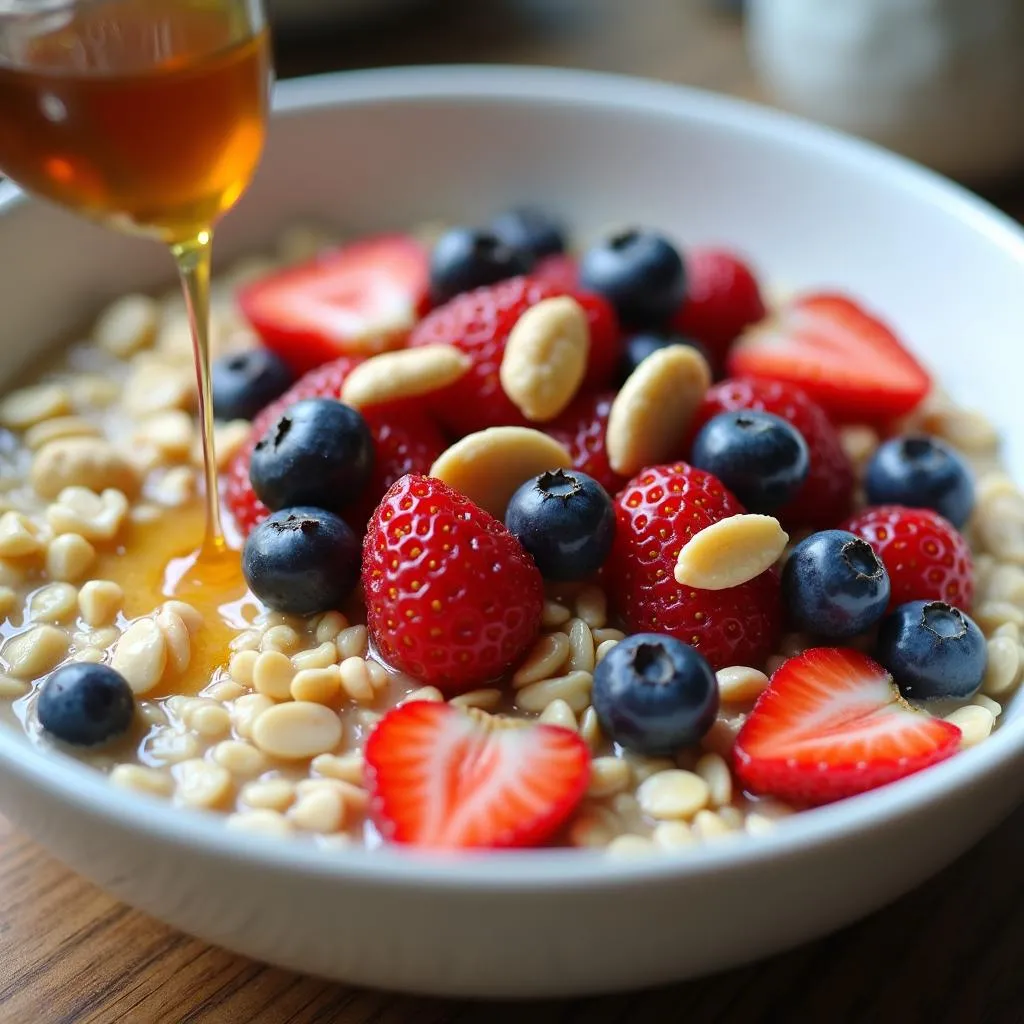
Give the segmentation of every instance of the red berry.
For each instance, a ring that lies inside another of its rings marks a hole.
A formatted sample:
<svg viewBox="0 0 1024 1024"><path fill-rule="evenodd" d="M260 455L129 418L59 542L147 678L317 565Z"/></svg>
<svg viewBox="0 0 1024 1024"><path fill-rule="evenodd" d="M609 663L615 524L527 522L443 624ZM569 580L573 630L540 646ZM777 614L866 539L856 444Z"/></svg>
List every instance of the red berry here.
<svg viewBox="0 0 1024 1024"><path fill-rule="evenodd" d="M376 408L363 412L374 439L374 469L365 492L345 513L344 517L358 534L362 532L379 500L392 484L407 473L427 473L434 461L445 450L445 440L436 424L424 411L407 402L400 406ZM224 500L240 532L245 536L270 513L257 498L249 481L249 467L253 446L280 414L297 401L313 397L338 397L345 377L360 360L350 357L343 357L308 373L254 419L249 442L233 458L226 471Z"/></svg>
<svg viewBox="0 0 1024 1024"><path fill-rule="evenodd" d="M590 780L590 753L576 732L544 724L511 730L492 730L455 707L440 703L413 700L390 711L378 724L367 741L365 753L371 810L385 839L422 848L504 848L542 845L558 830L581 801Z"/></svg>
<svg viewBox="0 0 1024 1024"><path fill-rule="evenodd" d="M743 507L716 477L683 463L647 468L629 482L616 498L616 537L606 568L609 594L629 631L665 633L694 646L717 670L732 664L759 665L774 650L781 627L781 598L778 574L772 569L739 586L719 591L690 589L675 582L674 571L680 549L697 532L726 517L743 513Z"/></svg>
<svg viewBox="0 0 1024 1024"><path fill-rule="evenodd" d="M755 329L748 331L729 353L728 368L730 375L784 381L801 387L835 422L884 423L910 412L928 394L931 384L927 373L901 343L890 328L849 299L838 295L819 294L806 296L791 303Z"/></svg>
<svg viewBox="0 0 1024 1024"><path fill-rule="evenodd" d="M951 756L959 748L961 732L954 724L915 709L902 700L892 679L882 666L858 651L836 648L815 648L789 660L777 670L735 739L734 758L737 775L748 790L800 804L821 804L868 791L909 775Z"/></svg>
<svg viewBox="0 0 1024 1024"><path fill-rule="evenodd" d="M673 320L672 327L685 337L693 338L702 344L713 362L721 364L728 349L746 327L761 320L766 312L756 278L747 264L730 252L714 249L690 249L684 259L687 277L686 299Z"/></svg>
<svg viewBox="0 0 1024 1024"><path fill-rule="evenodd" d="M800 389L788 383L748 378L730 378L711 387L699 407L692 426L692 436L710 419L722 412L743 409L768 412L783 418L799 431L808 445L810 457L810 474L797 496L777 514L787 526L825 528L833 526L849 512L854 484L853 469L843 448L837 431L823 410Z"/></svg>
<svg viewBox="0 0 1024 1024"><path fill-rule="evenodd" d="M841 527L861 537L869 543L881 559L890 577L891 593L890 608L914 600L939 600L966 611L970 609L974 594L974 576L972 556L966 540L947 520L933 511L891 505L868 508L843 523Z"/></svg>
<svg viewBox="0 0 1024 1024"><path fill-rule="evenodd" d="M562 444L571 454L574 468L586 473L598 481L613 496L625 483L627 479L612 471L608 459L605 438L609 413L614 396L613 392L594 392L579 395L558 417L545 425L545 431Z"/></svg>
<svg viewBox="0 0 1024 1024"><path fill-rule="evenodd" d="M500 678L529 650L539 631L544 599L543 581L535 564L504 525L439 480L410 474L400 480L387 492L370 521L364 544L362 579L369 632L386 662L448 693L458 693Z"/></svg>
<svg viewBox="0 0 1024 1024"><path fill-rule="evenodd" d="M559 253L542 258L531 272L531 276L544 281L567 292L578 288L578 265L574 257L564 253Z"/></svg>
<svg viewBox="0 0 1024 1024"><path fill-rule="evenodd" d="M524 311L543 299L570 293L586 311L590 327L590 355L584 388L606 386L613 376L619 356L620 336L614 312L604 299L587 293L568 290L531 277L519 277L457 296L428 315L412 332L408 345L448 344L456 346L473 360L473 366L462 378L432 396L432 406L441 423L460 435L499 425L529 425L524 417L503 391L498 377L508 335Z"/></svg>
<svg viewBox="0 0 1024 1024"><path fill-rule="evenodd" d="M407 236L389 235L364 239L318 256L304 264L264 276L241 289L238 305L268 347L278 353L296 373L302 373L340 355L364 356L397 345L411 329L428 302L428 256L423 244Z"/></svg>

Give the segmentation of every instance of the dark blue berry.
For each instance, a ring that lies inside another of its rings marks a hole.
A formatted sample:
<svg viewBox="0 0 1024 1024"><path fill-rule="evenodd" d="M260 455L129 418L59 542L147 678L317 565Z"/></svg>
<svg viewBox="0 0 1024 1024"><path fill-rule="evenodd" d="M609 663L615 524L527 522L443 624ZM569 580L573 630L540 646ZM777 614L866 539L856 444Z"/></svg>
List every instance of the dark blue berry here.
<svg viewBox="0 0 1024 1024"><path fill-rule="evenodd" d="M619 367L619 382L623 383L643 361L655 352L673 345L681 345L694 348L706 359L706 351L698 342L670 332L648 330L633 334L626 341Z"/></svg>
<svg viewBox="0 0 1024 1024"><path fill-rule="evenodd" d="M269 608L289 614L304 616L340 608L348 600L358 582L360 567L360 544L350 527L338 516L321 508L297 507L278 511L256 526L247 539L242 554L243 574L253 594Z"/></svg>
<svg viewBox="0 0 1024 1024"><path fill-rule="evenodd" d="M505 520L508 528L533 558L544 578L559 581L581 580L596 572L607 558L614 536L615 516L611 497L596 480L578 470L558 470L543 473L520 486L509 503Z"/></svg>
<svg viewBox="0 0 1024 1024"><path fill-rule="evenodd" d="M508 245L491 230L458 227L449 230L436 242L430 258L430 293L435 305L443 304L458 294L526 273L532 268L533 258L528 252Z"/></svg>
<svg viewBox="0 0 1024 1024"><path fill-rule="evenodd" d="M669 755L698 742L714 723L719 704L719 692L715 674L706 659L692 647L675 638L654 634L634 634L616 644L595 667L592 697L592 703L605 734L627 750L647 755Z"/></svg>
<svg viewBox="0 0 1024 1024"><path fill-rule="evenodd" d="M829 639L849 638L869 628L883 616L890 600L890 582L886 569L870 545L856 535L840 530L827 530L813 534L795 546L785 564L782 576L783 599L793 627Z"/></svg>
<svg viewBox="0 0 1024 1024"><path fill-rule="evenodd" d="M269 427L253 450L250 465L250 480L257 496L271 510L301 506L313 506L339 512L360 496L372 473L374 456L372 435L365 420L357 410L331 399L311 398L293 404Z"/></svg>
<svg viewBox="0 0 1024 1024"><path fill-rule="evenodd" d="M564 228L543 211L532 207L517 207L501 213L490 222L490 230L507 245L516 250L528 253L535 260L564 252L566 248Z"/></svg>
<svg viewBox="0 0 1024 1024"><path fill-rule="evenodd" d="M974 695L981 685L987 665L987 651L985 637L974 621L962 611L942 602L918 601L902 604L881 621L875 654L879 661L892 675L902 695L909 700L928 701L946 698L967 699Z"/></svg>
<svg viewBox="0 0 1024 1024"><path fill-rule="evenodd" d="M106 664L69 663L51 673L41 687L37 703L37 714L41 727L57 739L79 746L95 746L111 740L124 733L132 723L135 707L133 692L123 676Z"/></svg>
<svg viewBox="0 0 1024 1024"><path fill-rule="evenodd" d="M809 469L809 451L803 436L790 423L772 414L749 410L736 410L717 414L702 427L694 441L690 461L693 465L714 475L736 496L750 513L771 513L792 499L806 480Z"/></svg>
<svg viewBox="0 0 1024 1024"><path fill-rule="evenodd" d="M959 529L969 519L974 503L974 486L971 472L962 458L940 441L930 436L910 436L891 439L881 444L867 466L864 483L868 504L893 504L930 509L940 514Z"/></svg>
<svg viewBox="0 0 1024 1024"><path fill-rule="evenodd" d="M579 271L580 282L583 288L601 294L613 305L623 325L634 328L662 327L680 306L685 296L686 278L683 261L675 248L662 235L638 229L630 229L614 235L587 250L581 259Z"/></svg>
<svg viewBox="0 0 1024 1024"><path fill-rule="evenodd" d="M265 348L260 347L224 356L214 361L211 368L211 384L215 418L223 421L239 419L250 420L267 405L281 395L294 381L294 376L287 364L275 353Z"/></svg>

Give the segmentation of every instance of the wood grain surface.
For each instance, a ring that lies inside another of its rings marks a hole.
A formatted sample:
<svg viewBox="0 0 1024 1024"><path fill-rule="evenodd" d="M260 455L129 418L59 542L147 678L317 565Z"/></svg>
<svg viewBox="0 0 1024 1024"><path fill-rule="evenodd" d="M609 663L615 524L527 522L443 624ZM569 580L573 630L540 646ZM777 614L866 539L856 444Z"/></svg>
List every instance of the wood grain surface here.
<svg viewBox="0 0 1024 1024"><path fill-rule="evenodd" d="M889 908L831 937L755 966L670 988L616 997L523 1005L415 999L347 988L260 965L189 938L105 896L54 861L0 819L0 1023L5 1024L184 1024L188 1022L252 1022L256 1024L457 1024L528 1021L532 1024L614 1024L625 1021L745 1024L776 1021L797 1024L1017 1024L1024 1021L1024 820L1023 809L946 872ZM453 62L512 62L576 66L646 75L749 96L758 93L744 57L740 25L692 0L437 0L403 20L279 41L278 66L281 76L383 64ZM1017 216L1024 216L1024 196L1011 193L996 199Z"/></svg>

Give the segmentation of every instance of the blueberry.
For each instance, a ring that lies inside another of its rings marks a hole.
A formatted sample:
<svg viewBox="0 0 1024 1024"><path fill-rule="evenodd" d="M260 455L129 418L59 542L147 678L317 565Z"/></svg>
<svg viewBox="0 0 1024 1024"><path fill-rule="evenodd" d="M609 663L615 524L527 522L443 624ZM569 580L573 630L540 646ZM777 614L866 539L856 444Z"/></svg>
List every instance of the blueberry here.
<svg viewBox="0 0 1024 1024"><path fill-rule="evenodd" d="M786 562L782 576L783 599L793 626L797 629L831 639L849 638L869 628L883 616L890 600L890 582L887 571L875 552L867 542L853 534L842 530L827 530L813 534L795 546Z"/></svg>
<svg viewBox="0 0 1024 1024"><path fill-rule="evenodd" d="M508 245L490 230L458 227L449 230L436 242L430 258L430 288L432 301L439 306L458 294L526 273L532 268L533 260L528 252Z"/></svg>
<svg viewBox="0 0 1024 1024"><path fill-rule="evenodd" d="M636 368L647 358L655 352L672 345L681 345L694 348L706 358L706 351L698 342L670 332L649 330L633 334L626 341L619 367L619 377L620 383L625 381Z"/></svg>
<svg viewBox="0 0 1024 1024"><path fill-rule="evenodd" d="M698 742L714 723L719 704L719 692L715 674L705 658L694 648L674 638L655 634L634 634L616 644L595 668L592 695L593 705L605 734L627 750L647 755L669 755Z"/></svg>
<svg viewBox="0 0 1024 1024"><path fill-rule="evenodd" d="M133 692L123 676L107 665L82 662L68 664L52 672L41 687L37 704L37 715L43 729L64 742L80 746L97 746L125 733L133 720L135 705Z"/></svg>
<svg viewBox="0 0 1024 1024"><path fill-rule="evenodd" d="M737 410L719 413L702 427L694 441L690 461L693 465L714 475L729 488L750 513L770 513L784 505L795 496L806 479L809 471L809 451L803 436L788 422L772 414L749 410Z"/></svg>
<svg viewBox="0 0 1024 1024"><path fill-rule="evenodd" d="M630 229L614 235L587 250L581 259L579 273L581 286L605 297L614 307L622 323L628 328L662 327L682 303L686 288L686 277L683 261L677 251L662 235L638 229Z"/></svg>
<svg viewBox="0 0 1024 1024"><path fill-rule="evenodd" d="M280 396L294 381L294 376L288 366L278 355L266 348L255 348L247 351L224 356L214 361L211 368L211 383L215 418L223 421L239 419L250 420L268 404Z"/></svg>
<svg viewBox="0 0 1024 1024"><path fill-rule="evenodd" d="M881 444L867 466L865 477L865 488L868 502L875 505L894 504L934 510L958 528L962 527L969 517L974 505L974 487L971 472L963 460L950 448L937 439L927 436L909 436L892 439Z"/></svg>
<svg viewBox="0 0 1024 1024"><path fill-rule="evenodd" d="M545 212L534 207L516 207L501 213L490 222L489 229L511 248L528 253L535 261L547 256L563 253L566 248L564 229Z"/></svg>
<svg viewBox="0 0 1024 1024"><path fill-rule="evenodd" d="M242 569L246 580L254 595L272 610L303 616L340 608L347 601L356 586L360 570L360 544L350 527L340 517L323 509L311 507L294 507L275 512L255 528L247 539L242 552Z"/></svg>
<svg viewBox="0 0 1024 1024"><path fill-rule="evenodd" d="M307 505L338 512L360 496L369 481L374 461L373 440L367 423L357 410L331 399L313 398L294 403L269 427L253 450L250 466L250 480L257 496L270 510Z"/></svg>
<svg viewBox="0 0 1024 1024"><path fill-rule="evenodd" d="M974 695L981 685L987 665L987 651L985 637L974 621L962 611L942 602L918 600L902 604L882 620L877 641L876 655L881 664L892 674L901 693L907 699L926 701L945 698L966 699Z"/></svg>
<svg viewBox="0 0 1024 1024"><path fill-rule="evenodd" d="M615 516L611 497L597 481L582 472L560 469L544 473L520 486L511 499L506 512L506 525L533 558L545 579L563 581L584 579L599 569L607 558L614 536Z"/></svg>

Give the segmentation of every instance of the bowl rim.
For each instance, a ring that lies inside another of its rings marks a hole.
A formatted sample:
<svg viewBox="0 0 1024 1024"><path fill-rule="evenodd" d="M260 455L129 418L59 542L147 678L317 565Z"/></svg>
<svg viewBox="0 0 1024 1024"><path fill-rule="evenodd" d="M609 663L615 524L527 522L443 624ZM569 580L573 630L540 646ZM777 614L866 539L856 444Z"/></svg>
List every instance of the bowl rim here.
<svg viewBox="0 0 1024 1024"><path fill-rule="evenodd" d="M0 768L114 826L211 856L307 876L417 888L424 886L485 891L579 890L614 882L618 888L680 881L806 855L926 808L964 789L982 785L1024 756L1024 718L998 728L987 741L918 774L867 794L798 814L767 835L695 847L684 856L625 860L583 850L525 850L433 855L392 847L328 850L314 845L232 831L213 813L189 812L129 791L113 790L107 779L68 756L40 750L0 725ZM430 100L516 102L581 106L673 115L780 142L814 156L837 160L930 201L942 215L959 219L1024 267L1024 228L974 194L935 173L876 146L755 103L677 85L619 75L545 67L452 65L416 66L335 73L279 82L274 97L275 117L327 108ZM23 194L9 182L0 182L0 217L23 202Z"/></svg>

